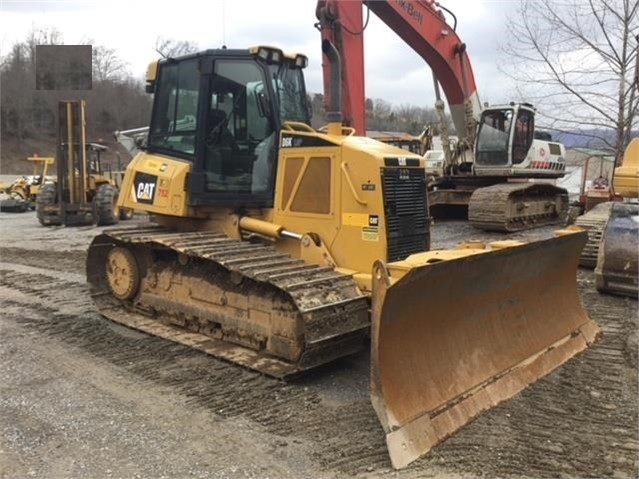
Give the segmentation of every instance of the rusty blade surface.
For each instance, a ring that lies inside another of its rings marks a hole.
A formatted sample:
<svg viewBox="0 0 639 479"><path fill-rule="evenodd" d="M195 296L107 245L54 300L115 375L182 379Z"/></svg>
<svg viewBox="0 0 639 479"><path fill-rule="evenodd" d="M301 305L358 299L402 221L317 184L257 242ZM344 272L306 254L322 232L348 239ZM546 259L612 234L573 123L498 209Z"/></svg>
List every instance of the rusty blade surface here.
<svg viewBox="0 0 639 479"><path fill-rule="evenodd" d="M581 304L576 287L576 273L579 254L586 240L586 233L580 232L560 237L492 252L483 253L415 268L391 286L384 265L378 262L374 268L371 356L371 399L385 432L393 466L400 469L419 457L482 411L515 394L584 349L595 340L600 329L590 320Z"/></svg>

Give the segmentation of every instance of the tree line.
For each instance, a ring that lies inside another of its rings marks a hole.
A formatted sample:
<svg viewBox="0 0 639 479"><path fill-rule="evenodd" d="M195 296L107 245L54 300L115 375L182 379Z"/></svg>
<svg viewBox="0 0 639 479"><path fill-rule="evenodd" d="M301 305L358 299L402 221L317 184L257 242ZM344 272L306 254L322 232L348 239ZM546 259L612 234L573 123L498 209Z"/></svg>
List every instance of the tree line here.
<svg viewBox="0 0 639 479"><path fill-rule="evenodd" d="M538 123L557 133L581 134L583 146L602 146L610 150L619 162L631 137L636 135L639 119L639 0L568 0L556 5L549 0L519 0L508 17L501 50L511 61L502 66L503 73L517 81L521 98L538 106ZM138 127L148 123L152 97L144 93L143 80L131 75L116 51L105 46L92 45L92 90L45 91L35 89L36 45L63 45L62 35L54 29L43 29L30 32L24 41L16 43L0 61L0 125L3 145L7 138L20 142L45 135L55 136L57 103L61 99L86 99L88 104L89 132L92 138L111 134L114 130ZM437 127L435 110L411 105L396 106L382 99L365 100L368 130L396 131L417 134L427 125ZM164 58L198 50L196 43L159 37L155 45L156 52ZM323 95L311 92L308 99L313 109L313 127L325 124Z"/></svg>
<svg viewBox="0 0 639 479"><path fill-rule="evenodd" d="M64 45L62 35L54 29L33 30L23 41L14 44L8 53L0 61L0 125L3 141L11 138L19 144L30 139L55 136L57 127L57 105L59 100L87 100L87 132L90 139L110 137L113 131L148 125L152 100L151 96L145 93L143 79L134 77L127 69L127 65L112 48L100 45L92 45L92 82L90 90L36 90L36 46L41 45ZM372 130L401 131L417 135L426 124L435 122L435 110L411 105L395 106L383 99L366 99L366 106L368 128ZM197 45L191 42L160 38L156 40L155 49L161 57L175 56L197 51ZM318 93L309 93L308 100L312 106L314 126L325 125L323 95Z"/></svg>
<svg viewBox="0 0 639 479"><path fill-rule="evenodd" d="M385 100L367 98L365 103L366 123L367 130L401 132L416 135L422 132L425 126L431 126L434 132L438 130L438 118L434 108L421 107L409 104L395 105ZM312 108L313 115L311 119L312 126L316 128L326 124L324 95L320 93L313 93L308 95L308 100Z"/></svg>
<svg viewBox="0 0 639 479"><path fill-rule="evenodd" d="M3 141L14 138L19 144L30 139L56 135L57 128L57 105L60 100L78 100L83 99L87 101L88 134L90 140L109 135L117 129L130 128L147 124L150 112L151 98L144 91L143 80L134 78L126 69L126 65L118 56L114 50L104 46L93 45L91 63L92 76L91 89L83 90L56 90L36 89L36 46L41 45L63 45L62 35L54 29L33 30L25 40L14 44L7 55L0 60L0 125Z"/></svg>

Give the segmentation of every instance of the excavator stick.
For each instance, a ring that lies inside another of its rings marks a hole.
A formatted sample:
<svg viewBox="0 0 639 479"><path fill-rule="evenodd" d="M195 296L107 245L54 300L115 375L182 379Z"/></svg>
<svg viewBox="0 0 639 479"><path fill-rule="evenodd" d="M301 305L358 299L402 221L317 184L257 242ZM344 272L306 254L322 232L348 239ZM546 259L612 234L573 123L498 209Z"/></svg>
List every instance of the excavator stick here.
<svg viewBox="0 0 639 479"><path fill-rule="evenodd" d="M625 295L637 297L639 288L638 284L639 240L639 203L613 203L610 211L610 215L600 244L595 272L595 283L598 291Z"/></svg>
<svg viewBox="0 0 639 479"><path fill-rule="evenodd" d="M386 434L387 444L393 466L400 469L418 458L481 412L512 396L550 372L595 341L600 329L587 315L580 302L576 286L576 273L579 254L586 241L586 232L579 232L546 240L414 267L392 285L388 272L394 266L376 262L373 269L371 352L371 400Z"/></svg>

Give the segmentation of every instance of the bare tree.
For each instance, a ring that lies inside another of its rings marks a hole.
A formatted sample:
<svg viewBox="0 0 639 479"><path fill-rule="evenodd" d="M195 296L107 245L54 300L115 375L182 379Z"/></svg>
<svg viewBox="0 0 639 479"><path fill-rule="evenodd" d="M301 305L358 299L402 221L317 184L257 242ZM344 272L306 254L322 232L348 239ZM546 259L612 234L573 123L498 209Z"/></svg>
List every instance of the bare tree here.
<svg viewBox="0 0 639 479"><path fill-rule="evenodd" d="M159 53L164 58L172 58L187 54L196 52L198 48L197 44L193 42L181 40L169 39L161 36L156 38L155 51Z"/></svg>
<svg viewBox="0 0 639 479"><path fill-rule="evenodd" d="M92 49L92 61L93 77L95 81L120 80L127 76L127 64L119 57L114 49L103 46L98 46L94 45Z"/></svg>
<svg viewBox="0 0 639 479"><path fill-rule="evenodd" d="M24 44L30 61L34 66L36 59L36 47L39 45L63 45L63 36L58 30L53 27L45 27L43 28L37 28L30 31Z"/></svg>
<svg viewBox="0 0 639 479"><path fill-rule="evenodd" d="M47 89L36 89L36 54L36 45L63 45L61 34L53 29L45 28L29 32L23 41L14 43L6 55L0 59L0 148L3 152L1 166L5 172L15 167L14 172L20 172L20 161L37 150L51 155L55 152L57 124L57 102L62 99L83 99L88 101L88 129L90 138L109 138L114 130L138 127L148 123L152 97L145 93L143 81L131 77L113 49L99 46L93 48L94 79L91 90ZM42 61L43 50L39 49L38 54ZM51 88L56 88L55 82L49 82Z"/></svg>
<svg viewBox="0 0 639 479"><path fill-rule="evenodd" d="M538 108L540 117L548 122L548 127L560 131L580 132L591 144L606 147L613 151L618 162L633 132L637 127L639 98L637 93L638 85L634 77L637 54L637 34L639 30L639 0L521 0L518 9L509 17L501 48L511 61L502 71L517 81L520 94L527 100L532 100Z"/></svg>

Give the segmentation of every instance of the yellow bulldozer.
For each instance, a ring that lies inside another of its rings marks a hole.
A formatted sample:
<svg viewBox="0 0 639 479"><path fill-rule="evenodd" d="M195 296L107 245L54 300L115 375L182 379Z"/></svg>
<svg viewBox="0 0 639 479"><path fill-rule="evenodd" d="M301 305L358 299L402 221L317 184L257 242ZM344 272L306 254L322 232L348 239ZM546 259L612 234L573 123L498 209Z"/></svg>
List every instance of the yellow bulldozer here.
<svg viewBox="0 0 639 479"><path fill-rule="evenodd" d="M92 295L99 311L112 321L175 341L273 377L290 379L336 359L371 347L371 400L384 429L393 466L404 467L482 411L515 394L593 343L599 329L582 308L576 286L577 261L587 234L575 232L532 243L500 240L491 244L466 243L453 250L431 250L423 157L365 137L358 137L340 121L338 80L333 86L328 126L321 132L311 128L303 73L308 57L261 45L249 49L217 49L152 63L147 74L147 91L155 93L146 147L129 163L117 206L149 212L154 222L109 229L97 236L89 247L86 268ZM338 68L337 52L330 42L323 42L324 53Z"/></svg>
<svg viewBox="0 0 639 479"><path fill-rule="evenodd" d="M54 158L50 157L40 157L35 155L32 157L28 157L27 160L33 163L33 171L32 175L26 175L18 177L14 182L9 185L0 186L0 211L7 212L22 212L35 209L36 205L36 199L42 187L46 184L55 182L55 177L47 175L48 167L54 164Z"/></svg>
<svg viewBox="0 0 639 479"><path fill-rule="evenodd" d="M58 120L57 178L55 182L47 183L42 186L36 199L36 209L38 220L43 226L64 225L110 225L118 223L120 219L130 219L133 215L133 209L118 207L117 200L119 195L118 176L112 172L103 171L101 155L108 148L98 143L86 142L86 126L85 101L81 101L59 101Z"/></svg>

